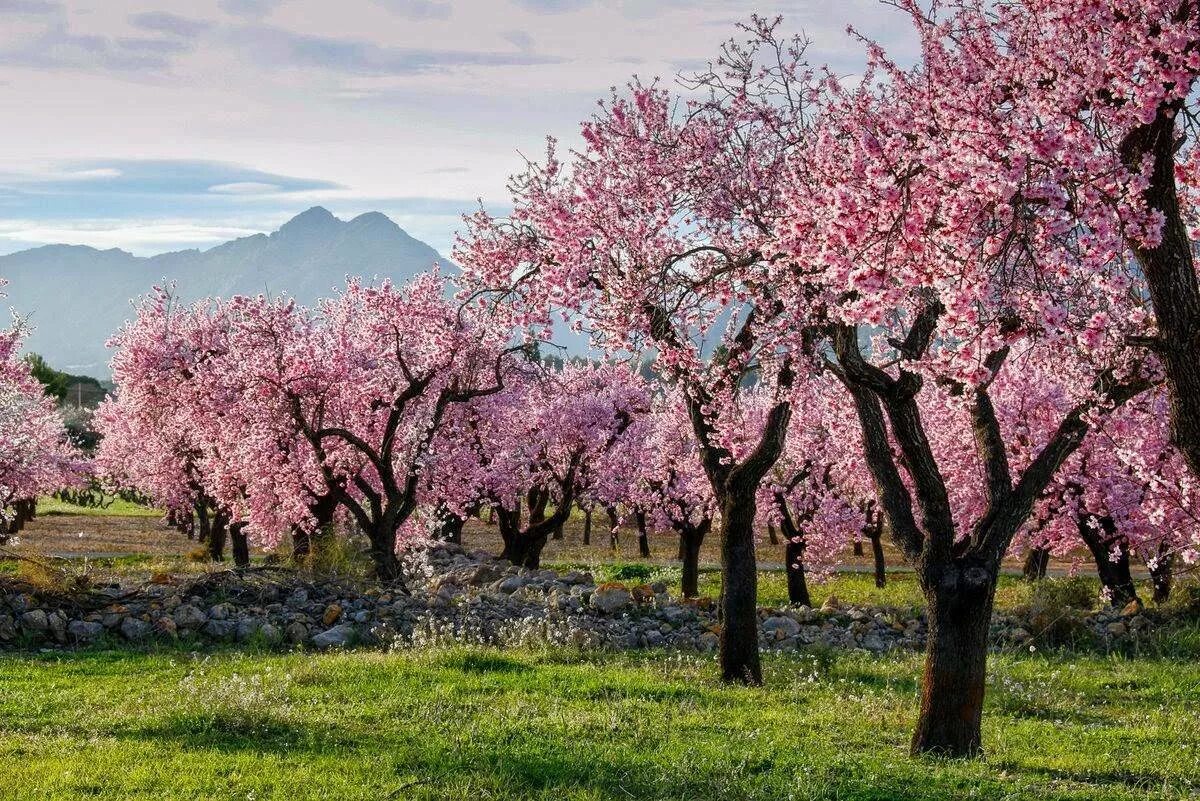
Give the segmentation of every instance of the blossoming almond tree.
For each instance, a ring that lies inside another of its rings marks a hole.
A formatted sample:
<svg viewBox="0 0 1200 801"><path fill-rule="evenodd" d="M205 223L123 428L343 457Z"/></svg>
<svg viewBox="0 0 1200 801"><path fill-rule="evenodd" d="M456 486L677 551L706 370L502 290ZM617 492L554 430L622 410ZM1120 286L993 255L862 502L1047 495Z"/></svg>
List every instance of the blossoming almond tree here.
<svg viewBox="0 0 1200 801"><path fill-rule="evenodd" d="M683 393L708 480L719 505L722 572L720 662L724 679L759 683L754 526L757 487L781 452L790 416L789 394L809 365L793 336L800 316L786 312L775 291L781 282L793 282L800 269L794 262L766 257L765 246L779 223L783 157L805 137L809 96L800 42L776 43L769 22L749 27L750 44L730 43L717 63L690 87L692 100L681 100L658 85L635 81L625 93L616 93L583 128L584 148L563 161L551 139L544 164L532 164L511 182L514 213L502 220L482 211L467 219L467 232L456 248L457 260L482 289L501 294L519 326L547 325L556 309L572 310L588 321L597 344L611 351L655 352L654 369ZM753 374L774 400L756 440L745 440L736 424L742 385Z"/></svg>
<svg viewBox="0 0 1200 801"><path fill-rule="evenodd" d="M847 89L832 79L814 143L796 159L789 231L784 246L789 259L820 269L831 322L829 365L848 388L859 417L866 457L883 514L901 552L914 566L928 602L929 635L921 710L912 750L962 756L979 752L988 626L1001 559L1055 473L1081 442L1094 414L1132 398L1148 385L1140 364L1123 350L1124 340L1145 322L1131 293L1121 237L1111 229L1111 204L1128 192L1101 175L1085 174L1064 185L1057 166L1040 161L1042 143L1059 135L1054 129L999 125L992 96L1006 88L972 73L970 55L948 61L940 29L922 27L922 60L903 71L871 44L867 74L859 86ZM998 392L1008 381L1038 393L1057 414L1017 455L1011 452Z"/></svg>

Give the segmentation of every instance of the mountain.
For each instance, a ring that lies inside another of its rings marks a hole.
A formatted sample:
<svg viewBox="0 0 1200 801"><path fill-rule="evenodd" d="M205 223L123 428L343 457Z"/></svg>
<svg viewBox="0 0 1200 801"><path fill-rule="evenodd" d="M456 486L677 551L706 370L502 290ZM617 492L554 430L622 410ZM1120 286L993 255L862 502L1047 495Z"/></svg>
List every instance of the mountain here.
<svg viewBox="0 0 1200 801"><path fill-rule="evenodd" d="M48 245L0 257L0 276L9 281L2 302L28 318L33 328L24 349L41 354L54 368L103 378L109 375L106 339L132 316L131 301L166 281L175 283L182 300L265 293L290 296L307 305L330 294L349 275L403 281L437 263L450 264L430 246L410 236L385 215L373 211L344 222L322 207L314 207L289 220L276 232L239 238L204 251L192 249L140 258L120 249L99 250L86 246Z"/></svg>

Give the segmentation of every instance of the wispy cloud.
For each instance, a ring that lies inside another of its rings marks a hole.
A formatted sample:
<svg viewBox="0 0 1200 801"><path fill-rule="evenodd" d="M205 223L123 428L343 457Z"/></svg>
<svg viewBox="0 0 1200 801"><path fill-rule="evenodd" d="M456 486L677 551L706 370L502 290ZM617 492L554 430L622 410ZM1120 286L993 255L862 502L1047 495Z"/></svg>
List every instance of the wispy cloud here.
<svg viewBox="0 0 1200 801"><path fill-rule="evenodd" d="M213 23L206 20L193 19L166 12L144 12L129 16L129 21L132 26L139 29L161 33L165 33L184 38L194 38L212 28Z"/></svg>
<svg viewBox="0 0 1200 801"><path fill-rule="evenodd" d="M283 0L220 0L219 7L227 13L235 16L253 18L261 18L267 16L281 4Z"/></svg>
<svg viewBox="0 0 1200 801"><path fill-rule="evenodd" d="M444 0L376 0L377 3L394 13L412 20L437 19L447 19L453 14L453 8L451 3Z"/></svg>
<svg viewBox="0 0 1200 801"><path fill-rule="evenodd" d="M415 75L471 66L530 66L560 63L566 59L529 53L510 53L481 51L388 47L361 40L298 34L281 28L255 25L242 27L230 32L231 41L263 66L278 69L290 67L316 68L350 75L377 76Z"/></svg>
<svg viewBox="0 0 1200 801"><path fill-rule="evenodd" d="M63 10L62 3L48 0L0 0L0 13L8 13L36 15L57 13Z"/></svg>
<svg viewBox="0 0 1200 801"><path fill-rule="evenodd" d="M99 35L74 33L61 21L48 26L36 35L18 40L15 44L0 49L0 64L48 70L69 69L138 73L146 76L167 71L171 63L169 56L186 51L188 47L176 41L129 37L113 38Z"/></svg>

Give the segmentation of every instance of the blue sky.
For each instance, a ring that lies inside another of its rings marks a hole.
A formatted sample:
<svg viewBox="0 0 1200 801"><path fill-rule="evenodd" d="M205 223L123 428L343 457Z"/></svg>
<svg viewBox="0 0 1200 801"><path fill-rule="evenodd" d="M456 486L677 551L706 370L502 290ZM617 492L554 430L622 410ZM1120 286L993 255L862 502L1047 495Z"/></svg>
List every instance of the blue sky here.
<svg viewBox="0 0 1200 801"><path fill-rule="evenodd" d="M0 0L0 113L5 121L0 152L0 254L52 241L122 248L141 254L215 244L233 237L271 229L306 207L320 203L342 217L377 209L445 253L462 214L479 201L502 209L505 178L521 164L521 153L537 155L548 133L570 144L598 98L633 75L668 77L703 63L751 12L784 14L787 29L806 32L813 42L809 59L851 76L860 66L862 47L844 32L851 23L904 59L913 46L901 14L873 0L801 0L759 4L706 0L202 0Z"/></svg>

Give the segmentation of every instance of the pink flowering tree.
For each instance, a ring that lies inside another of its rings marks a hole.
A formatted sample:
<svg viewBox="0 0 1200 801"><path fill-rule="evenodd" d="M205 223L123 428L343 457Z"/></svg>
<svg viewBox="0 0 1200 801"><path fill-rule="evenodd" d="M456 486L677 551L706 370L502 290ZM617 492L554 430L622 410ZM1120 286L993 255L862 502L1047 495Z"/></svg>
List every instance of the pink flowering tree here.
<svg viewBox="0 0 1200 801"><path fill-rule="evenodd" d="M780 225L784 159L806 137L809 94L801 42L776 43L769 22L749 26L750 43L730 43L712 69L684 86L689 99L681 99L658 84L637 81L611 97L582 128L584 147L563 158L551 139L543 164L533 163L511 182L513 213L502 220L482 211L470 217L455 256L483 293L502 298L518 326L548 326L558 310L576 312L575 323L585 320L596 344L612 352L654 353L654 369L685 398L702 465L719 508L722 569L720 663L724 679L760 683L754 542L757 487L781 453L791 413L789 394L809 365L797 332L797 313L785 313L778 287L795 284L803 269L795 262L765 254ZM752 375L774 400L754 441L745 438L737 425L742 385Z"/></svg>
<svg viewBox="0 0 1200 801"><path fill-rule="evenodd" d="M501 556L521 566L538 568L542 551L549 538L567 519L574 504L583 466L595 464L621 441L632 423L649 410L649 391L646 382L624 365L567 365L560 371L550 369L528 370L503 391L455 409L454 422L432 444L431 505L443 506L461 518L482 507L494 508L504 546Z"/></svg>
<svg viewBox="0 0 1200 801"><path fill-rule="evenodd" d="M1137 557L1149 567L1155 603L1168 601L1175 564L1195 565L1200 551L1200 489L1179 452L1170 443L1166 392L1158 389L1136 399L1101 422L1058 475L1047 497L1040 503L1030 527L1029 546L1065 556L1083 543L1093 558L1105 598L1116 608L1140 600L1131 571L1131 561Z"/></svg>
<svg viewBox="0 0 1200 801"><path fill-rule="evenodd" d="M207 364L218 402L234 408L236 440L224 468L229 474L228 485L243 487L244 502L237 510L255 536L270 544L296 527L309 532L319 521L318 506L325 497L336 497L368 539L377 575L388 582L401 580L396 538L417 507L421 471L430 443L454 406L501 391L509 351L505 346L508 332L447 298L445 280L430 272L401 287L386 282L374 287L351 280L344 291L309 311L289 302L237 297L221 307L229 330L226 350Z"/></svg>
<svg viewBox="0 0 1200 801"><path fill-rule="evenodd" d="M1064 187L1056 164L1041 162L1039 148L1059 134L1039 125L1015 132L982 112L980 97L1006 91L1003 85L972 73L971 53L950 59L944 30L920 25L923 57L914 68L902 70L871 44L867 74L857 88L826 80L827 97L812 146L796 156L790 219L784 250L789 258L819 271L797 306L821 291L829 316L830 369L845 383L858 414L866 457L882 513L900 550L915 567L928 602L929 633L921 712L912 744L914 753L978 754L989 621L1001 560L1055 474L1080 444L1095 415L1129 400L1148 385L1139 360L1123 347L1145 322L1130 290L1134 279L1108 226L1112 196L1125 190L1094 174ZM1007 381L1033 388L1053 413L1014 454L1001 396ZM1026 381L1034 374L1044 381L1034 388Z"/></svg>
<svg viewBox="0 0 1200 801"><path fill-rule="evenodd" d="M65 428L52 399L45 394L41 385L32 375L28 364L17 357L22 338L18 325L0 332L0 543L17 533L34 515L37 496L64 488L82 485L87 473L87 466L81 456L70 443Z"/></svg>

